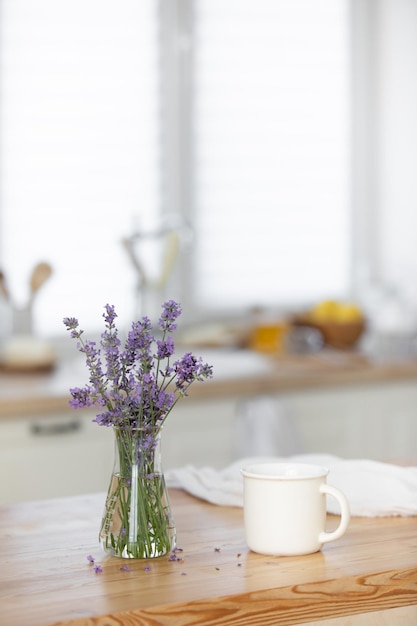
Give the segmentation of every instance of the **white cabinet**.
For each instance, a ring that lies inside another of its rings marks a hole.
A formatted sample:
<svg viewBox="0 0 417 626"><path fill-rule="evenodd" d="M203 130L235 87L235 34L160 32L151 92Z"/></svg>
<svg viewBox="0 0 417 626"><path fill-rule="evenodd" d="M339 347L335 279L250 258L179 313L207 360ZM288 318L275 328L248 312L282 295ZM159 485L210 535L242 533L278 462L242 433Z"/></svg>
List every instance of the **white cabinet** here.
<svg viewBox="0 0 417 626"><path fill-rule="evenodd" d="M241 404L248 400L252 402L257 398L243 398L233 397L195 402L190 398L168 417L164 431L162 443L164 465L166 469L189 464L219 468L242 456L264 454L318 453L331 454L345 458L366 458L389 462L417 462L417 385L412 381L396 381L384 384L380 383L333 388L277 393L269 396L271 407L266 417L262 412L263 401L245 436L247 441L243 455L239 450L237 431L242 438L242 430L238 424ZM289 445L279 437L294 433L285 422L277 427L277 420L289 420L301 447L288 453ZM261 451L260 444L265 441L265 450ZM262 437L258 436L260 428L263 432Z"/></svg>
<svg viewBox="0 0 417 626"><path fill-rule="evenodd" d="M20 416L0 420L0 504L6 503L96 492L107 490L113 465L114 451L114 436L111 428L103 427L93 422L94 412L86 411L68 411L48 417ZM188 464L208 465L220 468L228 464L233 456L233 432L234 400L194 402L190 398L181 406L177 406L167 419L162 438L162 454L164 470Z"/></svg>
<svg viewBox="0 0 417 626"><path fill-rule="evenodd" d="M379 384L277 393L270 397L289 417L298 433L302 448L298 452L327 453L347 458L369 458L386 461L417 460L417 385L413 382L398 382ZM102 427L93 422L94 413L89 411L66 411L61 414L47 417L25 416L0 420L0 503L106 491L112 469L114 450L113 433L111 428ZM167 418L162 437L162 457L164 470L189 464L222 468L243 455L238 452L236 436L239 404L246 398L230 397L195 400L191 397L179 404ZM281 442L279 436L273 443L268 431L273 422L260 414L255 416L254 425L255 429L264 429L263 439L268 442L268 455L276 443L276 454L280 455Z"/></svg>
<svg viewBox="0 0 417 626"><path fill-rule="evenodd" d="M413 381L397 381L383 384L361 385L333 389L287 393L280 396L292 416L306 452L327 453L347 458L368 458L390 462L410 461L417 462L417 384Z"/></svg>
<svg viewBox="0 0 417 626"><path fill-rule="evenodd" d="M0 420L0 503L23 501L95 492L107 489L112 468L113 454L113 432L92 422L94 414L87 412L66 412L62 414L45 417L16 417Z"/></svg>
<svg viewBox="0 0 417 626"><path fill-rule="evenodd" d="M233 397L227 398L196 401L190 397L175 407L173 411L167 418L164 426L162 438L162 457L164 470L185 465L192 464L200 467L205 466L220 468L227 466L235 456L234 422L235 418L237 399Z"/></svg>

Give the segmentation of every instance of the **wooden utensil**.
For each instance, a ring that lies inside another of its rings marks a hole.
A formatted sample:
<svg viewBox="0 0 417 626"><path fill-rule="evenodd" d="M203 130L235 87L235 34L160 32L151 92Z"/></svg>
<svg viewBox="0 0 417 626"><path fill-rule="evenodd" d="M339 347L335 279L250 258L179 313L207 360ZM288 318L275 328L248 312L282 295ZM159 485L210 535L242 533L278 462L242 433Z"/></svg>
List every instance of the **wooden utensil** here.
<svg viewBox="0 0 417 626"><path fill-rule="evenodd" d="M4 299L8 300L9 298L9 293L6 285L6 281L4 272L0 270L0 293L3 297Z"/></svg>
<svg viewBox="0 0 417 626"><path fill-rule="evenodd" d="M33 298L40 288L46 281L52 273L52 268L50 264L46 262L40 262L35 265L30 278L30 301L33 301Z"/></svg>

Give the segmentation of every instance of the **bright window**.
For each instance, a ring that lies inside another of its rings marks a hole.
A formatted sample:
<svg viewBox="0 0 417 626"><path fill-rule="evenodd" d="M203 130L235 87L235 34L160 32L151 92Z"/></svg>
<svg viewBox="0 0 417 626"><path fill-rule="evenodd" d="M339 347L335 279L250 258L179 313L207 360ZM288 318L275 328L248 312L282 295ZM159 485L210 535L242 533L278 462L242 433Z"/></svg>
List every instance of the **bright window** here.
<svg viewBox="0 0 417 626"><path fill-rule="evenodd" d="M348 2L342 0L240 1L199 0L195 3L194 108L195 205L192 209L199 239L196 251L195 276L196 298L201 308L301 305L318 298L345 296L349 289L350 271L350 62Z"/></svg>
<svg viewBox="0 0 417 626"><path fill-rule="evenodd" d="M44 334L64 333L63 316L77 315L85 329L101 324L100 317L106 302L113 303L130 318L133 313L135 277L120 241L136 227L137 218L159 210L160 165L159 143L156 3L152 0L122 0L116 3L111 0L2 0L0 44L1 116L1 217L0 262L17 306L26 306L30 273L37 262L47 260L53 267L53 275L38 294L34 304L35 330Z"/></svg>
<svg viewBox="0 0 417 626"><path fill-rule="evenodd" d="M287 306L330 295L343 295L348 291L350 276L350 131L349 0L140 0L73 0L1 0L0 53L1 106L0 111L0 264L18 306L26 305L30 271L38 260L50 261L55 272L34 303L35 329L42 334L63 334L62 316L77 315L85 329L97 327L104 303L113 303L129 320L134 313L136 276L120 240L159 213L180 212L193 226L193 241L180 282L181 298L195 313L241 311L255 305ZM176 184L181 190L176 198L171 190Z"/></svg>

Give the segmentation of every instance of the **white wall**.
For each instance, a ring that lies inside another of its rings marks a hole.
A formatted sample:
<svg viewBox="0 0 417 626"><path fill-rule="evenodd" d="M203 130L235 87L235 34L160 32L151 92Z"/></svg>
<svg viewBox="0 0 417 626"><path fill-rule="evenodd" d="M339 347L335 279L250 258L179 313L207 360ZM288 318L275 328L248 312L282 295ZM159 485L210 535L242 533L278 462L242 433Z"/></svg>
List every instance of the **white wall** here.
<svg viewBox="0 0 417 626"><path fill-rule="evenodd" d="M378 273L385 282L395 282L412 296L417 307L417 107L417 2L413 0L377 0L376 33L375 49L377 61L375 82L376 92L375 107L377 141L375 156L377 194L375 198L379 227L379 239L377 253Z"/></svg>

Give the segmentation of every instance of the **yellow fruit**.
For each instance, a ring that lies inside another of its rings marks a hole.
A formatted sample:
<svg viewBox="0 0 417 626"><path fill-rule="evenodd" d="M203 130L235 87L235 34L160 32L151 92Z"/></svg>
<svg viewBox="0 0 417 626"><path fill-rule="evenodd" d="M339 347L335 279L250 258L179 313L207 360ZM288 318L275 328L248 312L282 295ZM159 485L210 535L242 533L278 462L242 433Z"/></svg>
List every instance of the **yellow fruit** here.
<svg viewBox="0 0 417 626"><path fill-rule="evenodd" d="M361 310L356 305L352 304L341 304L339 307L337 320L341 322L351 322L361 320L363 316Z"/></svg>
<svg viewBox="0 0 417 626"><path fill-rule="evenodd" d="M329 322L336 322L345 323L357 321L363 318L362 312L358 306L352 303L344 303L332 300L327 300L319 303L312 308L309 313L311 320L318 323Z"/></svg>
<svg viewBox="0 0 417 626"><path fill-rule="evenodd" d="M310 312L310 315L313 320L317 322L323 322L332 320L337 318L338 302L331 300L327 300L319 303L312 308Z"/></svg>

